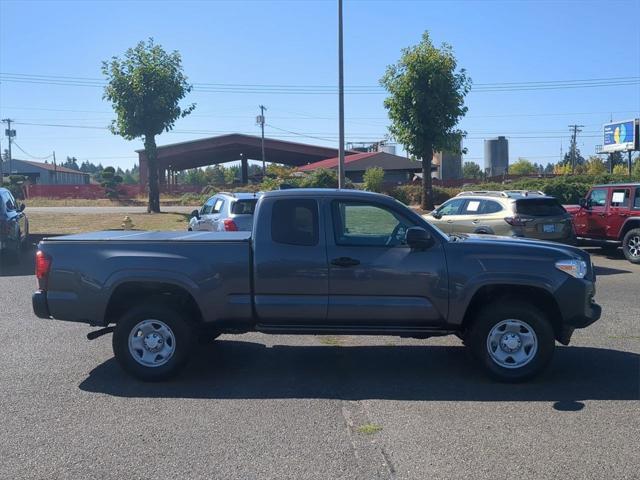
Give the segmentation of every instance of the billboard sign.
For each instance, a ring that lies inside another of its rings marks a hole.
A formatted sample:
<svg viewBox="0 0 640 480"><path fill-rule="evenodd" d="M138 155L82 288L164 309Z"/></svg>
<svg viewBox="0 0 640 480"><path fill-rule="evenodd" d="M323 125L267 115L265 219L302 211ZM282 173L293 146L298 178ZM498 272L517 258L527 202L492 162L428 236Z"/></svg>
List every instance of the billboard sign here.
<svg viewBox="0 0 640 480"><path fill-rule="evenodd" d="M604 124L603 129L604 136L603 141L602 152L607 153L619 151L638 150L638 120L628 120Z"/></svg>

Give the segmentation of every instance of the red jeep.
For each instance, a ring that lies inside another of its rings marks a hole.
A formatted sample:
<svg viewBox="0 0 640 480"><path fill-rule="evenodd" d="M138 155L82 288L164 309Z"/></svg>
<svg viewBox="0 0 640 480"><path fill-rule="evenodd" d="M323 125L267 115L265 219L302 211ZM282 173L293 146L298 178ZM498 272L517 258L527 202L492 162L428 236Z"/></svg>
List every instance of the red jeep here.
<svg viewBox="0 0 640 480"><path fill-rule="evenodd" d="M632 263L640 264L640 183L598 185L593 187L588 193L585 198L580 200L580 205L565 206L566 210L573 216L574 228L579 241L589 244L598 244L606 248L618 248L621 244L625 257Z"/></svg>

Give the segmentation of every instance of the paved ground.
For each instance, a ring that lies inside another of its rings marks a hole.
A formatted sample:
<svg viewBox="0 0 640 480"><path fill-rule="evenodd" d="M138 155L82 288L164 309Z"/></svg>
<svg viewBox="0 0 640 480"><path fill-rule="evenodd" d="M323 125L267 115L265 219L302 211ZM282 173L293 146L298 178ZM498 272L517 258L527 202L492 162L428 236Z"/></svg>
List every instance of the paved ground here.
<svg viewBox="0 0 640 480"><path fill-rule="evenodd" d="M199 352L183 377L168 384L143 384L126 377L112 360L109 335L89 343L84 337L88 327L36 319L30 311L30 294L35 285L28 257L22 267L1 267L0 290L0 478L110 478L303 479L312 478L483 479L538 478L579 479L638 479L640 469L640 268L618 258L605 258L595 249L599 277L597 298L604 308L604 318L588 329L576 333L571 347L559 347L549 371L532 383L514 386L492 383L477 370L455 337L422 341L393 338L347 337L336 338L251 335L225 337ZM366 425L382 429L366 435L358 429Z"/></svg>

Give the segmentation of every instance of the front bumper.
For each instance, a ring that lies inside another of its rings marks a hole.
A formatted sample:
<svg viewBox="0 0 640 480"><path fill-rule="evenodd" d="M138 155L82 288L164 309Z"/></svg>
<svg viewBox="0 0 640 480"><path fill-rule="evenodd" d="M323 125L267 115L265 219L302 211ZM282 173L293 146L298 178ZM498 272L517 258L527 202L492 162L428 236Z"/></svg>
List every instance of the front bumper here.
<svg viewBox="0 0 640 480"><path fill-rule="evenodd" d="M41 290L35 291L32 296L32 307L35 314L38 318L49 319L51 318L47 301L46 292Z"/></svg>
<svg viewBox="0 0 640 480"><path fill-rule="evenodd" d="M563 320L561 332L558 332L558 340L565 345L569 344L573 331L577 328L584 328L594 323L601 317L602 307L595 302L595 296L596 290L594 282L584 279L578 279L570 278L556 291L556 295L562 315Z"/></svg>

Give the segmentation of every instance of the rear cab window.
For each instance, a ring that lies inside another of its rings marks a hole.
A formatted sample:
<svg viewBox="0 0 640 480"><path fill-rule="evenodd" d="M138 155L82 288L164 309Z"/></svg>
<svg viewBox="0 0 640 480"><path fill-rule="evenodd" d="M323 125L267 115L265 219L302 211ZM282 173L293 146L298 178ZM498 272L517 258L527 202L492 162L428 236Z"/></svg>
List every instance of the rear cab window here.
<svg viewBox="0 0 640 480"><path fill-rule="evenodd" d="M633 204L633 208L636 209L640 209L640 187L636 187L635 192Z"/></svg>
<svg viewBox="0 0 640 480"><path fill-rule="evenodd" d="M553 198L524 198L516 200L516 213L519 214L529 216L556 216L565 214L567 212L557 199Z"/></svg>
<svg viewBox="0 0 640 480"><path fill-rule="evenodd" d="M312 199L285 199L275 201L272 208L271 227L271 237L274 242L288 245L309 246L316 246L319 241L319 225L318 202Z"/></svg>

